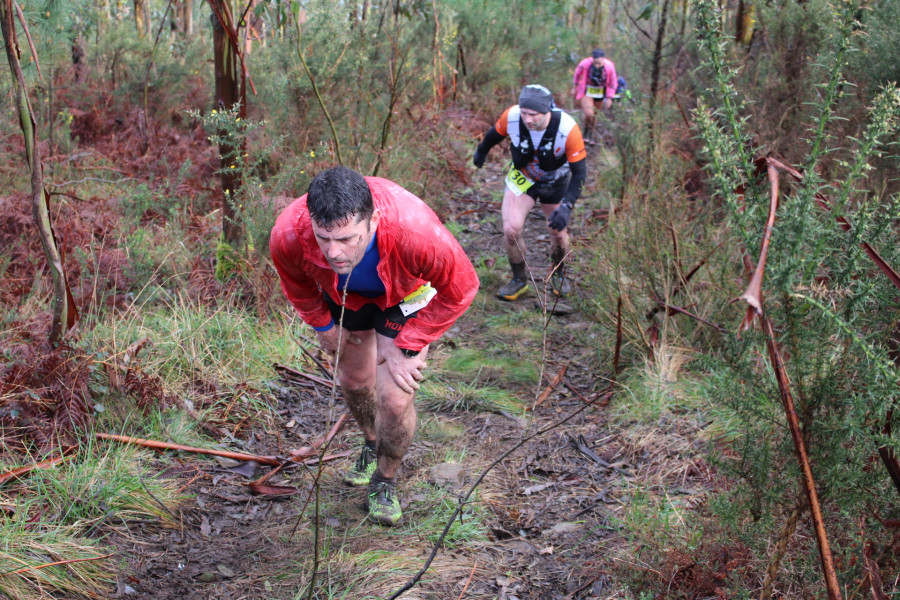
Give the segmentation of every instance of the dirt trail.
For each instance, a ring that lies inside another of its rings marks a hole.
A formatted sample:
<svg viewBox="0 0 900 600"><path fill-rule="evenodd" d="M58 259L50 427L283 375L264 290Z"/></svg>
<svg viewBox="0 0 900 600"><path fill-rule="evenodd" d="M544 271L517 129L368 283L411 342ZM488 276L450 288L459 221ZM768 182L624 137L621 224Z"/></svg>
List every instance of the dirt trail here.
<svg viewBox="0 0 900 600"><path fill-rule="evenodd" d="M459 237L468 253L492 265L478 302L433 349L432 361L441 364L459 347L500 348L518 360L539 364L543 355L545 379L535 387L506 382L501 372L491 384L515 393L528 406L564 366L565 378L532 415L524 418L511 413L420 412L420 427L401 474L400 491L406 517L401 528L387 529L366 523L362 491L341 486L340 475L352 458L326 465L320 492L323 560L318 577L317 598L375 598L388 596L421 568L453 507L487 466L526 435L597 399L610 366L597 364L597 348L582 344L593 325L575 310L553 317L544 341L540 328L544 318L536 293L514 304L495 301L492 290L506 273L498 208L504 167L498 159L479 172L474 197L457 199ZM452 535L421 583L402 597L438 599L463 597L524 599L603 598L613 591L610 559L621 545L618 522L628 507L630 482L661 458L630 434L610 429L602 409L590 408L564 425L528 442L488 474L478 488L468 519L484 524ZM313 553L309 510L302 516L314 470L297 467L278 474L269 484L296 486L302 493L291 496L252 496L246 484L264 471L255 468L240 475L224 465L183 457L165 473L185 482L192 497L182 508L180 529L172 530L142 523L132 526L129 537L115 540L127 560L122 566L119 589L120 597L171 599L295 598L307 580L301 568ZM324 433L344 407L331 402L329 389L311 382L291 385L283 380L275 384L278 414L251 434L243 451L278 455ZM544 220L535 208L527 225L528 261L539 280L550 266ZM360 438L352 421L333 442L331 451L355 451ZM611 152L592 149L592 167L608 165ZM587 197L575 213L589 214L593 202Z"/></svg>

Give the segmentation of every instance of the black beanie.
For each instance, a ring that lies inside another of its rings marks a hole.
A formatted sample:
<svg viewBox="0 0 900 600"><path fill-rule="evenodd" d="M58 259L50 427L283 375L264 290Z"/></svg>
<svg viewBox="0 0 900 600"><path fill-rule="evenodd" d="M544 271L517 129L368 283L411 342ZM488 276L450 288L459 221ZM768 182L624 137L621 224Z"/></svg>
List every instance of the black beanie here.
<svg viewBox="0 0 900 600"><path fill-rule="evenodd" d="M599 49L594 49L591 54L592 58L601 58L605 57L605 52L601 49L597 48Z"/></svg>
<svg viewBox="0 0 900 600"><path fill-rule="evenodd" d="M542 114L550 112L553 107L553 98L551 92L546 88L540 85L527 85L521 91L518 102L520 108L530 109Z"/></svg>

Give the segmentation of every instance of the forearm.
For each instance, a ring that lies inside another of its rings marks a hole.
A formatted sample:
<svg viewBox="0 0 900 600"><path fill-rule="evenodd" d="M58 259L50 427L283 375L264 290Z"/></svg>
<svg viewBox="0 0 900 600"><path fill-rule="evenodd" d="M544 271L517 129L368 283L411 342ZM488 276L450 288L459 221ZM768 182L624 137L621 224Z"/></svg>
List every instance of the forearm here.
<svg viewBox="0 0 900 600"><path fill-rule="evenodd" d="M571 175L569 183L563 202L573 207L580 196L586 179L586 160L582 160L569 164Z"/></svg>
<svg viewBox="0 0 900 600"><path fill-rule="evenodd" d="M489 153L491 149L502 141L504 137L497 131L495 126L492 126L485 134L477 149L477 151L485 156Z"/></svg>

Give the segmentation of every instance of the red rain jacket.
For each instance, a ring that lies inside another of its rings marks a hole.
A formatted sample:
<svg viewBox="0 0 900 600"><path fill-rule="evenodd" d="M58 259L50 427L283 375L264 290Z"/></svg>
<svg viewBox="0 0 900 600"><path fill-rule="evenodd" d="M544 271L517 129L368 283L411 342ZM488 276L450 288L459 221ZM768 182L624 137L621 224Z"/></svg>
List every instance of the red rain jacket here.
<svg viewBox="0 0 900 600"><path fill-rule="evenodd" d="M346 309L358 310L368 303L375 303L381 310L396 305L421 285L429 281L438 294L406 324L394 342L397 347L417 351L437 339L464 313L475 297L479 284L475 270L459 243L441 223L436 214L420 199L397 184L383 178L367 177L376 210L382 214L376 233L380 260L376 269L387 291L384 296L369 298L350 292L346 298ZM323 291L339 303L342 296L337 287L338 275L329 266L315 239L305 195L292 202L277 218L270 237L270 253L280 277L283 292L305 322L314 327L325 326L333 319L322 296Z"/></svg>

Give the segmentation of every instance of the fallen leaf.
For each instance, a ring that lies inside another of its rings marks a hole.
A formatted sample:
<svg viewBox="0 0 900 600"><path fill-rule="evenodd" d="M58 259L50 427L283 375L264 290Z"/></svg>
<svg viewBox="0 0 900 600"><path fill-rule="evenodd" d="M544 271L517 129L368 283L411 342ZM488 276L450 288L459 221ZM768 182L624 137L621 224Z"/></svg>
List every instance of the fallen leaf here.
<svg viewBox="0 0 900 600"><path fill-rule="evenodd" d="M548 555L553 554L554 550L554 546L548 546L539 550L539 554L544 555Z"/></svg>
<svg viewBox="0 0 900 600"><path fill-rule="evenodd" d="M224 565L220 564L216 566L218 570L223 576L230 578L234 577L235 573L228 567Z"/></svg>
<svg viewBox="0 0 900 600"><path fill-rule="evenodd" d="M208 518L205 514L201 516L201 521L200 532L203 537L208 537L211 533L211 528L210 523Z"/></svg>
<svg viewBox="0 0 900 600"><path fill-rule="evenodd" d="M527 496L532 494L557 485L558 482L552 482L544 484L540 484L523 488L520 493Z"/></svg>
<svg viewBox="0 0 900 600"><path fill-rule="evenodd" d="M254 461L248 461L248 462L232 467L227 467L230 471L248 478L252 478L255 477L256 471L259 464Z"/></svg>

